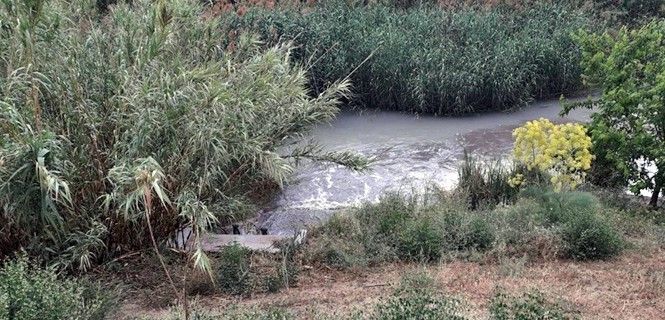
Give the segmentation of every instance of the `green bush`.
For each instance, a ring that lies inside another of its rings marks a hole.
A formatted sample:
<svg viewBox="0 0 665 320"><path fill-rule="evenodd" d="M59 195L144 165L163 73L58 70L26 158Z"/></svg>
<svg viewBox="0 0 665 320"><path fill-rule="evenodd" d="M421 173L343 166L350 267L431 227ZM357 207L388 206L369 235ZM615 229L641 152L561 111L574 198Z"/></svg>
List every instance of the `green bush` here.
<svg viewBox="0 0 665 320"><path fill-rule="evenodd" d="M542 293L538 291L529 292L520 297L513 297L506 294L501 290L494 295L490 304L490 319L495 320L553 320L576 319L576 317L570 315L560 306L547 301Z"/></svg>
<svg viewBox="0 0 665 320"><path fill-rule="evenodd" d="M236 305L233 305L222 311L215 312L213 311L207 310L195 303L190 306L189 315L191 320L284 320L297 319L287 311L280 308L274 308L262 309L254 307L247 308ZM171 310L171 311L166 319L171 320L180 320L185 318L185 312L180 308Z"/></svg>
<svg viewBox="0 0 665 320"><path fill-rule="evenodd" d="M104 319L110 311L112 304L111 297L100 289L80 281L60 278L53 269L42 269L33 265L34 264L25 257L6 262L0 269L0 319L45 320L76 319L80 320L89 319Z"/></svg>
<svg viewBox="0 0 665 320"><path fill-rule="evenodd" d="M222 320L226 319L233 320L283 320L296 319L289 312L283 309L275 308L271 308L266 310L232 310L225 312L224 316L215 318L215 319Z"/></svg>
<svg viewBox="0 0 665 320"><path fill-rule="evenodd" d="M391 193L382 197L377 204L369 204L362 207L357 213L358 220L364 228L376 228L376 232L381 235L393 235L401 231L407 222L412 219L417 209L417 197L413 197L409 198L395 193Z"/></svg>
<svg viewBox="0 0 665 320"><path fill-rule="evenodd" d="M458 303L454 300L437 295L433 295L426 293L413 293L409 295L392 297L385 302L376 306L376 313L368 319L387 320L417 319L428 320L434 320L443 319L458 320L465 319L459 315Z"/></svg>
<svg viewBox="0 0 665 320"><path fill-rule="evenodd" d="M335 268L348 268L365 267L374 262L383 262L387 259L389 248L385 241L385 237L377 235L375 225L368 226L361 223L356 212L346 212L333 215L326 223L312 232L305 250L305 254L311 263L322 263ZM371 207L367 204L366 208Z"/></svg>
<svg viewBox="0 0 665 320"><path fill-rule="evenodd" d="M541 213L545 221L550 224L560 224L565 223L575 217L583 215L592 215L596 213L601 206L597 198L591 194L586 192L567 192L559 193L551 191L541 191L538 197L542 207Z"/></svg>
<svg viewBox="0 0 665 320"><path fill-rule="evenodd" d="M258 292L277 292L298 283L300 272L300 245L294 243L292 239L275 243L280 253L253 252L249 249L236 243L224 247L220 252L218 257L217 286L221 292L236 295L243 295ZM325 260L325 256L318 259Z"/></svg>
<svg viewBox="0 0 665 320"><path fill-rule="evenodd" d="M601 204L595 196L587 192L571 192L557 193L540 189L531 189L525 195L540 202L539 214L546 226L560 229L562 239L566 248L568 256L575 259L584 260L605 259L616 255L621 252L623 245L622 237L616 229L599 215Z"/></svg>
<svg viewBox="0 0 665 320"><path fill-rule="evenodd" d="M542 210L541 205L535 201L528 199L520 199L516 204L510 207L502 208L497 209L490 213L488 218L496 231L495 235L494 250L489 253L494 256L499 260L507 258L513 258L535 260L541 261L559 258L564 250L564 244L558 229L555 227L547 227L543 225L543 219L540 213Z"/></svg>
<svg viewBox="0 0 665 320"><path fill-rule="evenodd" d="M494 231L487 220L479 216L475 216L471 218L471 219L467 227L467 231L465 237L464 248L469 249L482 250L480 251L486 250L492 248L493 244L495 240L495 236Z"/></svg>
<svg viewBox="0 0 665 320"><path fill-rule="evenodd" d="M333 81L351 74L356 94L352 103L380 109L447 114L455 114L507 109L524 104L534 98L558 94L577 89L580 83L579 53L569 34L575 30L588 27L590 21L586 12L561 4L533 4L519 10L507 10L499 7L451 10L418 6L409 10L396 10L387 5L353 6L341 1L327 1L310 10L274 9L252 8L243 16L228 15L224 24L226 29L257 32L271 43L292 38L299 47L295 54L299 61L310 66L311 83L314 88L324 88Z"/></svg>
<svg viewBox="0 0 665 320"><path fill-rule="evenodd" d="M495 239L495 232L489 224L486 218L477 212L454 211L450 212L437 213L437 218L436 222L440 227L443 237L443 246L445 251L485 250L491 248Z"/></svg>
<svg viewBox="0 0 665 320"><path fill-rule="evenodd" d="M623 234L601 214L602 205L595 196L587 192L573 192L555 193L541 187L522 190L516 203L510 206L500 206L490 211L470 211L458 197L466 197L457 193L442 195L435 192L421 197L392 195L375 204L366 204L361 207L336 216L312 233L305 251L310 263L319 263L338 268L364 267L380 263L398 260L429 262L437 261L444 257L472 258L481 256L494 261L510 258L544 261L561 258L569 258L581 260L605 259L619 254L623 247Z"/></svg>
<svg viewBox="0 0 665 320"><path fill-rule="evenodd" d="M445 239L441 228L430 219L426 218L421 218L410 222L404 227L404 231L399 234L398 252L403 259L409 260L428 261L426 262L437 261L441 256L442 250L444 249Z"/></svg>
<svg viewBox="0 0 665 320"><path fill-rule="evenodd" d="M319 262L334 268L346 268L363 267L368 265L368 256L362 243L356 241L352 238L350 239L333 239L330 237L325 237L312 244L313 248L310 248L310 254L309 259L313 261Z"/></svg>
<svg viewBox="0 0 665 320"><path fill-rule="evenodd" d="M236 243L225 247L221 250L219 258L218 277L218 284L221 291L231 294L244 294L252 291L254 286L250 268L251 264L252 254L250 250Z"/></svg>
<svg viewBox="0 0 665 320"><path fill-rule="evenodd" d="M279 250L279 254L277 258L273 263L273 270L274 274L269 276L264 280L267 291L272 292L276 292L284 288L290 287L298 282L301 269L301 262L300 257L301 247L301 243L296 243L294 239L288 239L275 243L275 245Z"/></svg>
<svg viewBox="0 0 665 320"><path fill-rule="evenodd" d="M623 245L622 237L616 229L600 216L601 204L595 196L587 192L568 192L558 193L536 188L525 191L525 196L534 199L540 203L539 213L545 226L559 230L569 257L581 260L605 259L616 255L621 252Z"/></svg>
<svg viewBox="0 0 665 320"><path fill-rule="evenodd" d="M428 275L421 272L417 272L411 275L404 276L400 285L395 291L392 296L376 305L373 312L366 318L380 320L393 320L412 319L433 320L438 319L461 320L465 318L460 315L461 308L458 300L443 295L434 290L432 284L433 280Z"/></svg>
<svg viewBox="0 0 665 320"><path fill-rule="evenodd" d="M646 19L657 17L665 17L665 0L625 0L623 5L629 20L633 20Z"/></svg>
<svg viewBox="0 0 665 320"><path fill-rule="evenodd" d="M612 257L620 253L623 247L623 242L621 237L615 229L605 221L595 215L589 214L582 214L571 217L563 227L563 239L566 244L569 256L579 260L589 260L604 259Z"/></svg>

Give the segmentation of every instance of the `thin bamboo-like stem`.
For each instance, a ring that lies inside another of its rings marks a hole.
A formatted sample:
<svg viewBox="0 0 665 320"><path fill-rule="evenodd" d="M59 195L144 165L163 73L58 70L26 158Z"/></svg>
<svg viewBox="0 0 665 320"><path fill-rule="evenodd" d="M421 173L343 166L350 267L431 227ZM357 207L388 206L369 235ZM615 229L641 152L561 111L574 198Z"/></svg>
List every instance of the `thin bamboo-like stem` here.
<svg viewBox="0 0 665 320"><path fill-rule="evenodd" d="M184 291L182 297L180 294L175 284L160 252L154 234L150 217L151 210L152 204L152 196L150 188L146 185L144 188L144 196L146 219L147 225L153 248L162 267L171 287L174 292L176 299L180 300L186 310L186 295ZM189 316L187 310L185 312L185 320L189 320Z"/></svg>

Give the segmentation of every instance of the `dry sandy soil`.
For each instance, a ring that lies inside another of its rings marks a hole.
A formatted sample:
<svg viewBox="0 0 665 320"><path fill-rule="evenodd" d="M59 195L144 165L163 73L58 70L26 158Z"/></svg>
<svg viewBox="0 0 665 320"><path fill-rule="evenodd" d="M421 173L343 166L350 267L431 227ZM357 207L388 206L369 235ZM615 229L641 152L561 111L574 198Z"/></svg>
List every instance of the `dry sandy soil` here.
<svg viewBox="0 0 665 320"><path fill-rule="evenodd" d="M231 304L264 307L285 307L300 318L307 319L314 318L311 311L342 314L361 308L369 308L381 298L390 295L402 276L417 269L424 270L433 277L439 290L463 300L467 315L472 318L482 319L487 317L486 311L488 302L497 287L502 287L506 292L519 294L537 288L551 299L560 303L567 309L579 311L582 319L665 319L665 249L656 248L647 252L630 251L613 260L600 262L586 262L558 261L529 264L513 261L496 264L483 264L472 262L453 262L436 265L392 265L355 272L343 272L325 269L310 269L304 272L298 286L279 293L259 294L240 299L217 295L198 297L198 304L204 308L218 311ZM159 318L168 313L167 308L151 308L139 297L123 304L119 317L126 318L140 316Z"/></svg>

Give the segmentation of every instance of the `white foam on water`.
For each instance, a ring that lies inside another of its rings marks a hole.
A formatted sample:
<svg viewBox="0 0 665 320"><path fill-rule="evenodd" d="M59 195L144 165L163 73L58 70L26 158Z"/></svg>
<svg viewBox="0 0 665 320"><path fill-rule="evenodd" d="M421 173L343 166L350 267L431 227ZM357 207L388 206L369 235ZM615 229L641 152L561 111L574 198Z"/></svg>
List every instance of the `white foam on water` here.
<svg viewBox="0 0 665 320"><path fill-rule="evenodd" d="M456 186L458 179L457 168L466 149L482 160L500 159L506 163L513 143L512 130L528 121L540 118L546 118L556 122L585 122L589 120L592 110L578 110L565 117L558 116L561 109L559 100L553 100L535 103L528 107L514 112L500 112L461 117L440 118L393 112L378 111L346 112L339 115L330 125L320 126L313 131L312 138L328 150L347 150L357 152L376 160L368 172L355 172L343 167L320 164L308 164L297 168L293 178L285 187L275 203L275 214L294 215L273 220L298 220L302 214L309 215L313 212L322 212L360 205L365 202L376 202L387 192L418 193L434 185L449 191Z"/></svg>

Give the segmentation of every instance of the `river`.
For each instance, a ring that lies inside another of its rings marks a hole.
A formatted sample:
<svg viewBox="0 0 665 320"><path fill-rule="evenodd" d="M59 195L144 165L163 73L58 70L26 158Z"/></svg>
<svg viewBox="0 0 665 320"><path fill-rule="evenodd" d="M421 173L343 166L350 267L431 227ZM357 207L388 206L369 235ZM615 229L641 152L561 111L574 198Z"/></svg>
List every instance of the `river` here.
<svg viewBox="0 0 665 320"><path fill-rule="evenodd" d="M565 117L560 117L561 106L559 100L538 101L515 111L488 113L459 117L436 117L374 110L344 111L330 124L316 127L310 137L329 150L352 150L375 160L368 172L355 172L339 166L317 163L311 163L300 166L275 200L270 208L264 210L258 217L258 227L267 229L269 234L291 235L301 228L323 222L339 209L358 205L366 201L377 201L381 195L391 191L410 192L434 184L446 189L454 188L457 180L457 167L465 149L475 155L485 158L501 158L509 155L513 143L512 130L528 121L544 117L558 123L571 122L587 122L590 118L591 110L575 110Z"/></svg>

